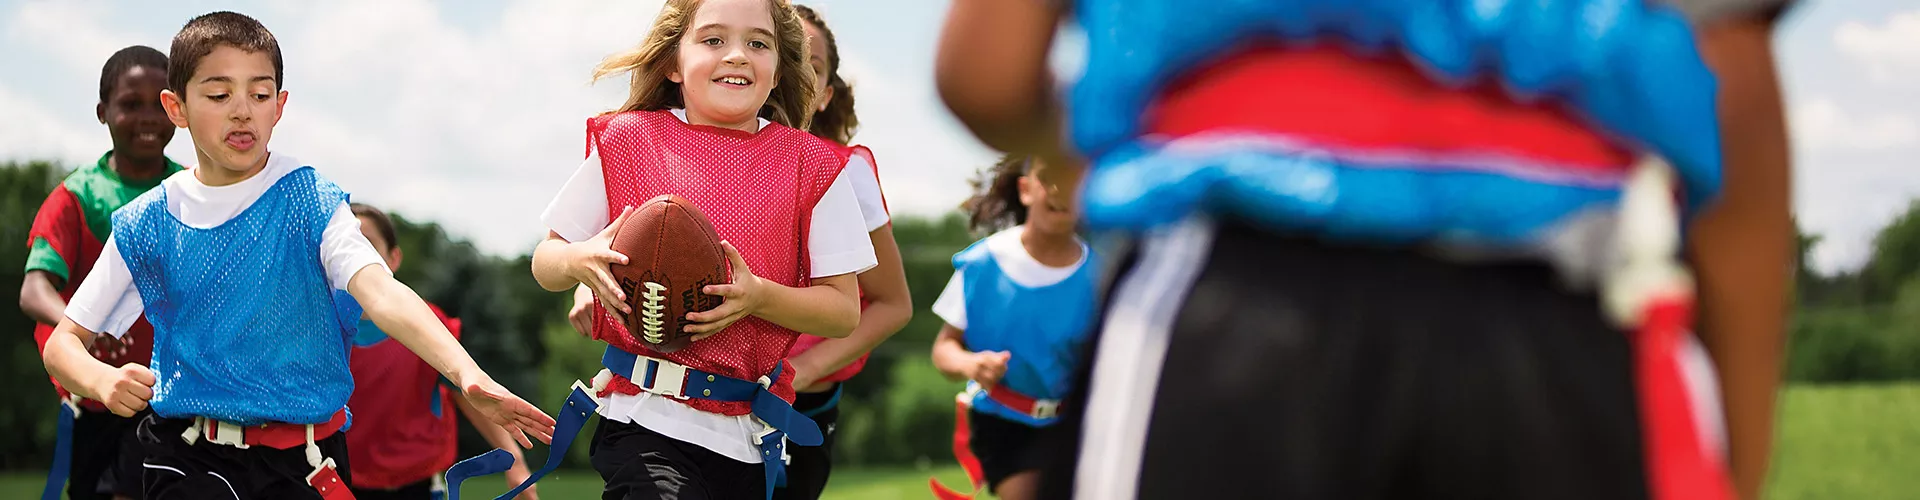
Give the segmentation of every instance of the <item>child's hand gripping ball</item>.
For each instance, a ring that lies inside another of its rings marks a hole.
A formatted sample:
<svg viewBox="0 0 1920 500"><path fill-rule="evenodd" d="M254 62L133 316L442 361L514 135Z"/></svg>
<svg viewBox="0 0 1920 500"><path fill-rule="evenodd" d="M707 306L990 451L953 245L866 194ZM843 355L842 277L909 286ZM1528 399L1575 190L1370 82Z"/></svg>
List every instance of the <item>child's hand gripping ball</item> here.
<svg viewBox="0 0 1920 500"><path fill-rule="evenodd" d="M676 195L662 195L646 202L631 213L614 235L610 248L629 257L626 264L613 263L610 267L611 275L622 291L632 312L626 319L627 330L634 339L659 352L672 353L688 345L694 335L684 330L688 313L710 311L722 303L723 297L702 293L705 286L731 283L730 264L714 226L695 205Z"/></svg>

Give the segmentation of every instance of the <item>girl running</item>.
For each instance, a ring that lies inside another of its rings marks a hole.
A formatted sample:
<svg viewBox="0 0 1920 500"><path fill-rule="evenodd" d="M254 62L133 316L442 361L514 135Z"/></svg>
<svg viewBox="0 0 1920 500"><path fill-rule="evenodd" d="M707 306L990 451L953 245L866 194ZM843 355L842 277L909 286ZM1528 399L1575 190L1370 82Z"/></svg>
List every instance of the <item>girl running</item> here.
<svg viewBox="0 0 1920 500"><path fill-rule="evenodd" d="M976 186L983 191L965 204L975 231L1003 228L954 255L955 273L931 308L945 322L934 343L931 360L950 380L970 380L960 402L962 408L956 430L956 452L977 487L983 484L1002 499L1032 499L1042 461L1039 429L1054 425L1092 321L1096 280L1090 247L1075 234L1076 215L1070 202L1061 203L1033 173L1036 162L1025 157L1002 158ZM935 490L944 497L955 496L935 483Z"/></svg>
<svg viewBox="0 0 1920 500"><path fill-rule="evenodd" d="M783 475L786 436L799 444L818 445L821 429L792 408L796 370L783 360L799 334L846 338L860 319L855 275L876 265L860 206L844 174L849 160L836 147L803 131L812 115L817 81L808 66L805 27L789 3L782 0L669 0L639 48L607 58L595 71L596 78L630 73L630 97L618 110L587 120L587 157L542 215L551 232L534 254L533 274L544 287L558 292L584 283L597 299L591 337L609 344L599 388L601 421L592 444L593 465L606 482L603 499L767 498ZM688 315L696 342L671 354L655 352L626 334L621 317L632 312L606 266L627 259L608 247L628 208L669 192L699 205L719 232L734 274L732 283L705 287L704 292L725 299L717 309ZM647 371L685 376L641 376Z"/></svg>

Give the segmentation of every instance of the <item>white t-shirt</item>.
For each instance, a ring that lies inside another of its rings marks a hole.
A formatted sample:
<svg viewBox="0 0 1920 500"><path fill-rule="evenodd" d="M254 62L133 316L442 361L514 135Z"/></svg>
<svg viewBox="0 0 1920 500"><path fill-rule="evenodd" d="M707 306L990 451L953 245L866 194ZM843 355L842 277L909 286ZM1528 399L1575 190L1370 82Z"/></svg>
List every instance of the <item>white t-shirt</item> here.
<svg viewBox="0 0 1920 500"><path fill-rule="evenodd" d="M884 201L879 183L872 164L865 158L858 156L852 156L842 176L851 183L855 198L858 202L868 233L886 225L890 220Z"/></svg>
<svg viewBox="0 0 1920 500"><path fill-rule="evenodd" d="M1071 265L1060 267L1048 266L1031 257L1019 239L1024 231L1024 225L1013 227L988 236L985 240L986 249L1007 277L1020 285L1028 287L1042 287L1056 284L1070 277L1086 263L1090 250L1084 241L1080 242L1082 251L1079 259ZM963 275L956 271L931 307L932 312L950 325L962 330L967 328Z"/></svg>
<svg viewBox="0 0 1920 500"><path fill-rule="evenodd" d="M225 223L241 213L284 176L302 166L297 159L273 152L262 171L250 178L231 185L214 187L203 184L195 175L196 169L183 170L165 179L159 188L166 190L168 212L187 226L205 229ZM144 304L126 263L118 251L116 237L110 236L92 271L74 294L65 311L66 316L87 330L119 337L143 314ZM323 233L319 252L328 280L335 289L345 290L355 273L369 266L386 267L384 261L360 230L360 222L344 201L336 209Z"/></svg>
<svg viewBox="0 0 1920 500"><path fill-rule="evenodd" d="M614 394L602 400L599 412L606 419L639 425L674 439L694 444L744 463L762 462L753 437L764 427L753 415L729 416L698 410L674 400L643 392L637 395ZM807 245L812 278L862 272L877 265L867 228L886 224L884 210L879 210L878 225L873 224L875 218L856 197L854 183L849 179L864 171L871 178L871 168L863 161L851 161L812 209ZM602 165L595 150L581 163L542 215L543 223L562 238L573 242L590 238L610 225ZM673 110L673 115L685 121L684 110ZM763 118L759 123L763 128L769 122ZM874 207L878 207L876 182Z"/></svg>

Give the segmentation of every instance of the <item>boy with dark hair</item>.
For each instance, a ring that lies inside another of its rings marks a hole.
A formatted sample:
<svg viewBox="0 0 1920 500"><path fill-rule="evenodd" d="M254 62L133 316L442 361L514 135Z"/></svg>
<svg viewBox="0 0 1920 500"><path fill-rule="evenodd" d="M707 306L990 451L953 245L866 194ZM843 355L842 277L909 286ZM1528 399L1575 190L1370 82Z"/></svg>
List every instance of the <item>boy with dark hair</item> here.
<svg viewBox="0 0 1920 500"><path fill-rule="evenodd" d="M163 151L174 133L158 98L167 81L168 57L149 46L130 46L113 53L102 67L96 116L107 128L114 147L94 164L69 174L42 203L29 234L30 251L20 294L20 309L36 322L35 340L43 348L74 292L86 279L110 232L109 214L183 167L166 158ZM70 479L65 490L70 499L139 498L140 456L132 438L136 420L112 414L98 401L76 399L56 381L54 386L64 408L57 447L69 452L63 462L57 452L45 493L57 496L61 483ZM120 339L100 337L88 349L94 357L112 366L149 362L151 326L137 320Z"/></svg>
<svg viewBox="0 0 1920 500"><path fill-rule="evenodd" d="M169 87L160 97L172 124L187 129L195 145L198 167L175 174L113 214L113 233L95 267L100 272L78 289L42 356L51 375L79 396L104 402L116 414L131 415L152 405L153 414L141 422L138 433L145 450L143 489L146 498L349 498L344 434L351 421L346 405L353 385L348 366L349 345L362 313L456 384L481 413L529 447L524 431L548 442L554 420L501 386L479 369L420 298L393 278L360 230L345 191L288 156L266 149L287 100L277 41L258 21L240 14L219 11L192 19L173 40ZM132 363L116 368L88 356L84 348L99 332L119 337L141 316L154 325L153 369Z"/></svg>

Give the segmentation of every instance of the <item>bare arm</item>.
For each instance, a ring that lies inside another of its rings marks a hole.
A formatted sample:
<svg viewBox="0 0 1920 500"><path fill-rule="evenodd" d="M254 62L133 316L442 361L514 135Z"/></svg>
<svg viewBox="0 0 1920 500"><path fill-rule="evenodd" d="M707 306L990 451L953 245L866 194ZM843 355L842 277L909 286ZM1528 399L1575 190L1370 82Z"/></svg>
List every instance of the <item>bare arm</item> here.
<svg viewBox="0 0 1920 500"><path fill-rule="evenodd" d="M726 240L720 243L732 267L732 283L706 286L701 292L723 298L721 305L709 311L690 313L685 318L695 323L684 327L685 331L696 334L693 339L697 341L722 331L736 321L748 315L756 316L780 326L802 333L831 338L841 338L850 335L860 318L856 278L852 273L812 279L810 286L797 288L785 286L759 277L753 273L736 248Z"/></svg>
<svg viewBox="0 0 1920 500"><path fill-rule="evenodd" d="M974 366L972 352L965 347L963 339L964 331L949 324L943 324L934 341L931 356L934 366L950 381L966 380L972 375Z"/></svg>
<svg viewBox="0 0 1920 500"><path fill-rule="evenodd" d="M1006 152L1044 155L1057 149L1060 138L1060 106L1053 94L1053 79L1047 60L1061 12L1049 2L1036 0L959 0L952 3L942 32L935 60L936 85L944 103L986 145Z"/></svg>
<svg viewBox="0 0 1920 500"><path fill-rule="evenodd" d="M766 281L765 298L753 315L783 327L807 334L831 338L844 338L851 334L860 318L857 294L858 283L854 274L848 274L813 279L811 286L795 288Z"/></svg>
<svg viewBox="0 0 1920 500"><path fill-rule="evenodd" d="M35 270L27 273L23 280L20 295L20 308L30 318L39 324L57 325L63 320L66 303L59 294L60 278L49 271Z"/></svg>
<svg viewBox="0 0 1920 500"><path fill-rule="evenodd" d="M108 409L117 415L129 417L146 407L153 394L151 388L156 382L154 375L144 366L134 363L115 368L93 357L86 346L92 343L95 334L70 320L63 320L57 325L42 352L43 364L51 375L73 394L105 403Z"/></svg>
<svg viewBox="0 0 1920 500"><path fill-rule="evenodd" d="M972 380L986 386L996 385L1006 371L1010 353L1003 351L974 352L964 345L964 331L950 324L943 324L941 330L937 335L933 347L932 360L936 368L950 380Z"/></svg>
<svg viewBox="0 0 1920 500"><path fill-rule="evenodd" d="M571 274L567 267L568 247L570 243L552 231L536 246L531 259L531 270L534 277L544 290L555 292L562 291L583 283Z"/></svg>
<svg viewBox="0 0 1920 500"><path fill-rule="evenodd" d="M839 370L873 349L900 330L912 317L912 305L901 258L889 224L869 233L879 265L857 276L858 289L870 303L860 312L857 327L845 338L824 341L788 360L796 367L795 387L808 389L821 377Z"/></svg>
<svg viewBox="0 0 1920 500"><path fill-rule="evenodd" d="M627 263L627 257L610 249L613 235L624 222L632 210L628 208L599 233L588 239L571 243L552 230L536 248L531 261L531 271L538 283L546 290L557 292L584 285L619 322L624 322L624 315L631 313L624 294L612 277L609 266L614 263Z"/></svg>
<svg viewBox="0 0 1920 500"><path fill-rule="evenodd" d="M1740 498L1758 498L1766 478L1773 431L1776 392L1780 382L1794 231L1790 216L1790 167L1780 91L1770 46L1772 18L1741 18L1713 24L1700 32L1700 48L1720 81L1719 105L1725 172L1722 198L1698 218L1689 239L1691 260L1699 276L1699 332L1716 365L1729 430L1732 472Z"/></svg>
<svg viewBox="0 0 1920 500"><path fill-rule="evenodd" d="M1086 166L1073 158L1075 154L1065 143L1062 104L1058 102L1048 58L1062 12L1055 2L1036 0L959 0L950 7L936 56L936 85L944 103L975 136L990 147L1009 153L1036 156L1042 160L1034 175L1050 186L1079 186Z"/></svg>
<svg viewBox="0 0 1920 500"><path fill-rule="evenodd" d="M480 369L438 318L413 291L397 281L383 267L370 265L355 273L348 286L348 292L364 307L366 316L391 337L400 342L456 385L480 408L479 413L511 433L531 432L543 442L550 442L554 420L532 405L511 394ZM518 440L523 447L530 447L531 443L522 435Z"/></svg>

